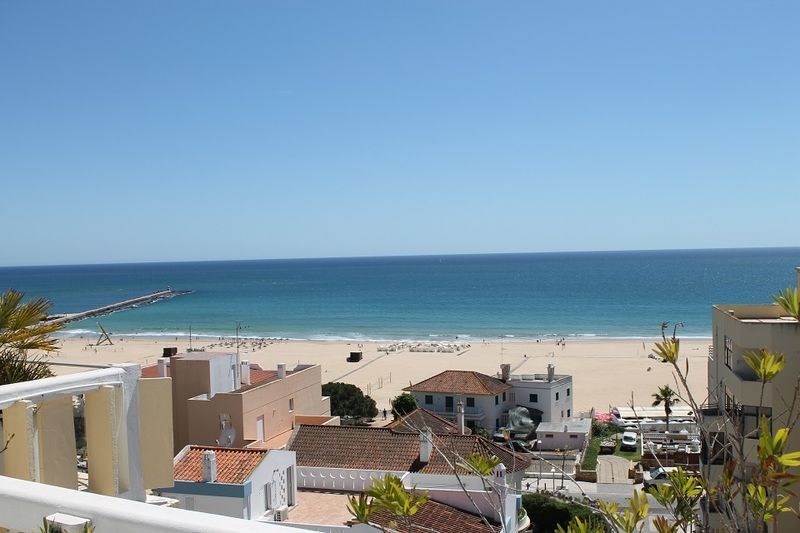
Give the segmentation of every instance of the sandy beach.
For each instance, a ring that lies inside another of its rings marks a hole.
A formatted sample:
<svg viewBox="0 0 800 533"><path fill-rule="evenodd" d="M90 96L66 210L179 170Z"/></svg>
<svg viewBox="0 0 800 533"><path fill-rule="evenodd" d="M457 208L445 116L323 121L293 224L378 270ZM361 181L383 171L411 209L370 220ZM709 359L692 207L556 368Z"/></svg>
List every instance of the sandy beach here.
<svg viewBox="0 0 800 533"><path fill-rule="evenodd" d="M563 345L550 342L474 342L455 353L415 352L405 348L398 352L378 352L382 344L326 341L278 341L243 339L240 345L241 358L261 364L265 368L275 368L278 363L286 363L290 368L299 363L316 363L322 366L323 382L340 381L354 384L373 397L381 409L388 407L391 399L402 392L402 388L448 369L474 370L492 375L499 371L500 363L510 363L514 374L545 373L548 363L554 363L557 374L573 375L575 412L587 411L593 407L600 411L607 411L609 406L624 405L630 402L632 392L636 405L651 404L651 394L661 385L676 386L670 367L650 357L654 340L592 340L568 341ZM144 365L154 363L165 347L177 347L179 354L189 348L188 338L149 338L112 336L113 345L91 346L97 339L93 337L64 339L59 351L51 355L52 362L105 364L103 363L134 362ZM710 339L682 340L681 349L682 357L689 360L689 381L698 402L705 397L707 381L707 361ZM194 339L194 349L203 347L208 351L235 351L235 342L203 339ZM365 357L358 364L345 361L351 351L362 350ZM78 367L53 366L57 375L81 371Z"/></svg>

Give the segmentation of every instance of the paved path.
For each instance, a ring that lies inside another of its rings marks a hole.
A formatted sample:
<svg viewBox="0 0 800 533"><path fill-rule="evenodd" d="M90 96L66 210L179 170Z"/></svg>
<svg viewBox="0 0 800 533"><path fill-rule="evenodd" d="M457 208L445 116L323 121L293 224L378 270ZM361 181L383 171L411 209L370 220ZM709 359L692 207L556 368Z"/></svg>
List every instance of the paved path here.
<svg viewBox="0 0 800 533"><path fill-rule="evenodd" d="M631 484L633 481L628 479L628 472L630 461L622 457L611 455L598 455L597 472L597 480L598 484L603 483L620 483Z"/></svg>

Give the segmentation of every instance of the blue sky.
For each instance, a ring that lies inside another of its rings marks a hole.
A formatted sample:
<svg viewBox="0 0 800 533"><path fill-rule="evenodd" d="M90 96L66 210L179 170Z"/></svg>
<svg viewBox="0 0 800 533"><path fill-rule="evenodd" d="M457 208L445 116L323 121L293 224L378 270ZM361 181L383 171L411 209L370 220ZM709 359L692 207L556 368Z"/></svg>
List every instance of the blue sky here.
<svg viewBox="0 0 800 533"><path fill-rule="evenodd" d="M299 2L192 2L0 2L0 195L5 223L0 265L295 257L797 245L800 154L800 4L796 2Z"/></svg>

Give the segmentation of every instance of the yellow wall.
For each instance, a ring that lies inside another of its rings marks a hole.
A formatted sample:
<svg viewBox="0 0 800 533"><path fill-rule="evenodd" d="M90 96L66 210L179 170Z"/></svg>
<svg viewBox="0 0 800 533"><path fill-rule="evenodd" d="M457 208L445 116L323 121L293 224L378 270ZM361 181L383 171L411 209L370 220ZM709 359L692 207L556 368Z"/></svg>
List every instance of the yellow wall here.
<svg viewBox="0 0 800 533"><path fill-rule="evenodd" d="M139 379L139 397L140 441L142 473L144 488L167 487L173 486L173 431L172 408L172 386L170 378Z"/></svg>
<svg viewBox="0 0 800 533"><path fill-rule="evenodd" d="M36 414L36 420L39 456L39 482L73 489L77 489L77 466L75 442L74 421L72 397L66 396L61 398L45 401L39 404Z"/></svg>
<svg viewBox="0 0 800 533"><path fill-rule="evenodd" d="M22 400L4 410L3 445L8 441L8 447L4 453L5 470L4 475L15 478L30 481L36 481L35 446L35 424L34 420L35 406L32 401Z"/></svg>
<svg viewBox="0 0 800 533"><path fill-rule="evenodd" d="M120 490L118 446L118 436L121 414L121 397L122 391L112 386L104 386L96 390L85 394L85 403L84 412L86 423L87 456L89 467L89 488L92 492L112 496L118 495Z"/></svg>

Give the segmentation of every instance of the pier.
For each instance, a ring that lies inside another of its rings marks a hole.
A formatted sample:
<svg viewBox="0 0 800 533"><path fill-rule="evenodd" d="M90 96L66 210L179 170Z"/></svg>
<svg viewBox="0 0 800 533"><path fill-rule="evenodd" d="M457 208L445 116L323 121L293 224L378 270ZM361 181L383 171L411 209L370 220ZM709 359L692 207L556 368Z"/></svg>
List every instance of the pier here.
<svg viewBox="0 0 800 533"><path fill-rule="evenodd" d="M123 301L77 313L69 313L49 316L44 322L62 325L92 317L110 314L119 311L143 305L154 303L158 301L171 298L182 295L191 293L193 291L177 291L170 288Z"/></svg>

